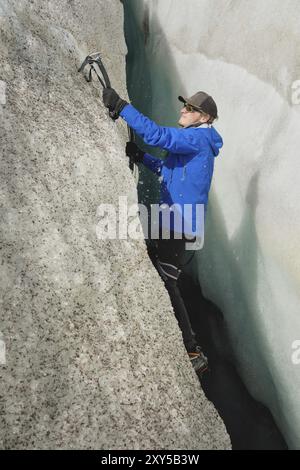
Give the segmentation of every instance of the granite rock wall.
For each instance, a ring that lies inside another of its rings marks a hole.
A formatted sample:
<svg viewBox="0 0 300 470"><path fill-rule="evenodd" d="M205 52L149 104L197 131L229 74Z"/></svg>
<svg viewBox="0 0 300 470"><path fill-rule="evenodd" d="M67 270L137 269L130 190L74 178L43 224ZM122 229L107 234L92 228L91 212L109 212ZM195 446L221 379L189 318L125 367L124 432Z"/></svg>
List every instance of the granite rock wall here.
<svg viewBox="0 0 300 470"><path fill-rule="evenodd" d="M0 96L1 180L0 193L1 219L0 390L1 408L0 448L181 449L222 449L230 447L230 441L220 417L204 396L184 348L181 336L166 290L148 257L144 240L101 240L97 235L100 203L118 205L120 196L127 196L128 204L137 203L136 188L124 152L126 129L122 122L112 122L101 102L98 82L88 83L76 71L86 54L100 49L113 85L125 97L125 46L123 34L123 9L119 1L70 1L0 0Z"/></svg>

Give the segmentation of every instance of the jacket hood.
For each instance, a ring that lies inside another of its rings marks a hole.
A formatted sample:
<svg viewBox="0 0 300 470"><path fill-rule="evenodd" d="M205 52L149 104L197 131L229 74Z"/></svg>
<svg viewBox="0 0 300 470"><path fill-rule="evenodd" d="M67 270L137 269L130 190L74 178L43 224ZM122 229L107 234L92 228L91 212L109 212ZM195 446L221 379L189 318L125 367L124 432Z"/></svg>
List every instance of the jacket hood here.
<svg viewBox="0 0 300 470"><path fill-rule="evenodd" d="M209 127L211 128L207 128L207 130L205 134L208 140L213 152L215 157L218 156L220 150L223 145L223 140L221 136L216 130L214 127Z"/></svg>
<svg viewBox="0 0 300 470"><path fill-rule="evenodd" d="M204 123L205 124L197 125L192 125L187 127L194 127L203 130L208 141L212 149L213 153L215 157L218 156L220 148L223 146L223 140L221 136L216 130L213 126L209 126L208 124Z"/></svg>

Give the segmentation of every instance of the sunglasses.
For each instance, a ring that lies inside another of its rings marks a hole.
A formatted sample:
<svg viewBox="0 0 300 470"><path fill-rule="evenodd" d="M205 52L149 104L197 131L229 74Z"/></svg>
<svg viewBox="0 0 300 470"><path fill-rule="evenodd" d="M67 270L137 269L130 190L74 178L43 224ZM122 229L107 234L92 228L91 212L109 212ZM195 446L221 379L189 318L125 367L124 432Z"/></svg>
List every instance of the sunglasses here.
<svg viewBox="0 0 300 470"><path fill-rule="evenodd" d="M187 112L201 112L200 110L195 108L191 105L187 103L184 103L183 107L185 108Z"/></svg>

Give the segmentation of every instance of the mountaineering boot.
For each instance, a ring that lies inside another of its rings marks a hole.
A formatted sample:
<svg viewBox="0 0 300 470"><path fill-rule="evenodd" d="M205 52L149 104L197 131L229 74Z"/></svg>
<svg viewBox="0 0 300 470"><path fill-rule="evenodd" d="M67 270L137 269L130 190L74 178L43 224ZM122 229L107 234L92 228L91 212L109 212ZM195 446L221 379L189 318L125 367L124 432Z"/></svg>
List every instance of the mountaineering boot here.
<svg viewBox="0 0 300 470"><path fill-rule="evenodd" d="M201 376L204 372L208 370L208 360L201 349L200 346L196 346L193 351L188 352L191 363L192 364L195 371Z"/></svg>

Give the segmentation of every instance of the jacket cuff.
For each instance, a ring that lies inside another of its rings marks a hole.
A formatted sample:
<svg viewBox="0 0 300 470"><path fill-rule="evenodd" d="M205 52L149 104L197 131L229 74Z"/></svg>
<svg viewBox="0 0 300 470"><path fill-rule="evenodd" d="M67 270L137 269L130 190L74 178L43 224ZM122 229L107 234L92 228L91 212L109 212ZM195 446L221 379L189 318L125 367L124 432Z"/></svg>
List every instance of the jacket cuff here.
<svg viewBox="0 0 300 470"><path fill-rule="evenodd" d="M127 106L129 103L127 101L120 99L119 99L116 105L115 111L120 117L120 114L126 105Z"/></svg>

